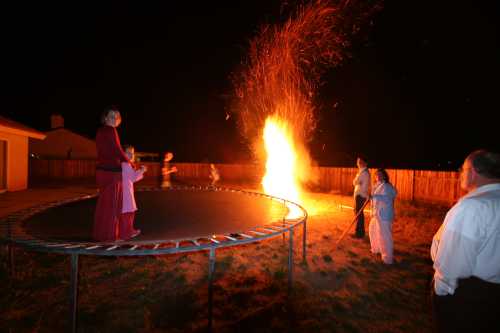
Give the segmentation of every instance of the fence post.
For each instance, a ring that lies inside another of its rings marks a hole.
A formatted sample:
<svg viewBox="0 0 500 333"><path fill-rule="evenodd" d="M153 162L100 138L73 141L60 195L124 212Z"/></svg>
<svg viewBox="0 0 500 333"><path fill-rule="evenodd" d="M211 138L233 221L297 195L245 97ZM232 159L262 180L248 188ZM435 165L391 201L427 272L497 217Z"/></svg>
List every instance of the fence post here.
<svg viewBox="0 0 500 333"><path fill-rule="evenodd" d="M412 169L412 173L411 188L411 201L413 202L415 198L415 171L416 170Z"/></svg>

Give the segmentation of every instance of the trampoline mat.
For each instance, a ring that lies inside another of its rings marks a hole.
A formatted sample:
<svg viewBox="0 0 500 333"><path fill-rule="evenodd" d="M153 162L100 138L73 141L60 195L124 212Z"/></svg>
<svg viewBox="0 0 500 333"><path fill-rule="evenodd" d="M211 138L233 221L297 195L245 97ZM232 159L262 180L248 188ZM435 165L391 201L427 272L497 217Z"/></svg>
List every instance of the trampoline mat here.
<svg viewBox="0 0 500 333"><path fill-rule="evenodd" d="M136 214L134 226L143 232L134 241L172 240L179 239L194 239L217 234L225 234L241 232L273 222L281 221L288 214L288 209L283 203L264 196L244 194L245 192L174 190L170 191L136 191L136 201L138 208ZM92 241L92 232L96 202L96 198L75 202L51 208L36 214L23 221L22 227L27 234L39 239L65 241L80 241L85 242Z"/></svg>

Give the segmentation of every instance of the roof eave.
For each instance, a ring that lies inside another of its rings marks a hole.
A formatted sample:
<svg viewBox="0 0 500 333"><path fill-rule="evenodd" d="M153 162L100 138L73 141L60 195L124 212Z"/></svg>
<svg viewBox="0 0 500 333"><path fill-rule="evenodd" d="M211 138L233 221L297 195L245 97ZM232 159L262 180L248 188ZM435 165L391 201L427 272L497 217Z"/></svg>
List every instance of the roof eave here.
<svg viewBox="0 0 500 333"><path fill-rule="evenodd" d="M11 134L26 136L31 138L43 140L46 138L46 134L36 131L31 131L20 129L10 127L6 126L0 124L0 131L2 131Z"/></svg>

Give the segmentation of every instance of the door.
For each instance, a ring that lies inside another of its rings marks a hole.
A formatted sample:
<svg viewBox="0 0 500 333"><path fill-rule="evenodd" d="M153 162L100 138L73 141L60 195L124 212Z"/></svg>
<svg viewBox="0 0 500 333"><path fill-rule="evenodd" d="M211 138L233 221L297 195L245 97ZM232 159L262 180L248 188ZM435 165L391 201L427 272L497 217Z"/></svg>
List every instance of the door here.
<svg viewBox="0 0 500 333"><path fill-rule="evenodd" d="M3 140L0 140L0 193L6 191L7 183L6 176L7 178L7 142Z"/></svg>

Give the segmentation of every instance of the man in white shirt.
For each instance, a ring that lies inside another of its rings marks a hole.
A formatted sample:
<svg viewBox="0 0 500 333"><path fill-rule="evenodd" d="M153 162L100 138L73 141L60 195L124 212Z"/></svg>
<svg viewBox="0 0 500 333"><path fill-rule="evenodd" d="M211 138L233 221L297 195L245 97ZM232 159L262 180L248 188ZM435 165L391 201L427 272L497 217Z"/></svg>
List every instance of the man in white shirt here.
<svg viewBox="0 0 500 333"><path fill-rule="evenodd" d="M364 213L361 211L369 197L370 178L370 174L368 170L366 161L364 158L358 157L357 160L358 171L353 181L354 189L354 197L355 205L354 214L356 215L359 213L357 220L356 229L355 234L352 235L353 238L363 238L365 235L364 217Z"/></svg>
<svg viewBox="0 0 500 333"><path fill-rule="evenodd" d="M432 289L432 303L435 328L439 332L500 332L500 154L484 150L479 150L471 153L465 160L461 169L460 187L468 192L448 212L443 223L433 238L431 253L435 271Z"/></svg>

